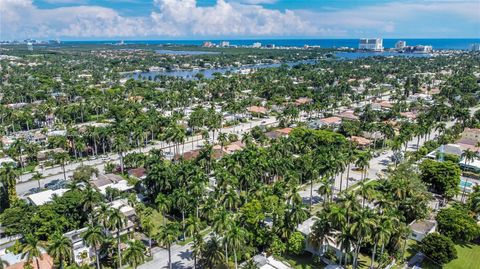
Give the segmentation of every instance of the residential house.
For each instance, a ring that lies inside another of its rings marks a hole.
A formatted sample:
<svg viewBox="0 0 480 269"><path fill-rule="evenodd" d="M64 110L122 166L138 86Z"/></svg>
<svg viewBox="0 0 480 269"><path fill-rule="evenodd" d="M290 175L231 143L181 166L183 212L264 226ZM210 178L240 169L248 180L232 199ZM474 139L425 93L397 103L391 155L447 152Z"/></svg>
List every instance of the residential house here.
<svg viewBox="0 0 480 269"><path fill-rule="evenodd" d="M267 114L267 108L260 106L251 106L247 108L247 111L251 113L253 117L254 116L263 116Z"/></svg>
<svg viewBox="0 0 480 269"><path fill-rule="evenodd" d="M134 231L135 222L137 221L137 216L134 208L128 204L128 203L127 199L119 199L109 203L108 206L112 208L117 209L123 214L127 221L126 224L122 230L120 231L120 235L126 234ZM116 237L116 231L113 231L113 236Z"/></svg>
<svg viewBox="0 0 480 269"><path fill-rule="evenodd" d="M409 224L409 226L412 231L412 232L409 238L418 242L422 241L424 237L431 233L436 231L437 223L435 220L414 220L413 222Z"/></svg>
<svg viewBox="0 0 480 269"><path fill-rule="evenodd" d="M334 117L321 118L323 119L318 120L319 126L322 127L326 126L327 127L337 127L341 124L342 120L340 117L332 116Z"/></svg>
<svg viewBox="0 0 480 269"><path fill-rule="evenodd" d="M290 265L284 262L278 260L273 257L275 256L268 256L268 257L264 254L258 254L253 257L253 260L255 264L258 269L294 269Z"/></svg>
<svg viewBox="0 0 480 269"><path fill-rule="evenodd" d="M363 148L370 146L372 144L372 140L367 139L363 137L357 136L352 136L348 139L353 142L360 147Z"/></svg>
<svg viewBox="0 0 480 269"><path fill-rule="evenodd" d="M46 253L43 253L38 259L33 262L30 263L32 269L53 269L54 267L54 261L52 257ZM27 268L27 264L26 261L21 261L19 262L6 267L6 269L22 269Z"/></svg>
<svg viewBox="0 0 480 269"><path fill-rule="evenodd" d="M47 190L26 196L27 200L33 205L36 206L40 206L48 203L53 201L54 198L58 196L62 197L64 193L68 191L68 189L58 189L56 190Z"/></svg>
<svg viewBox="0 0 480 269"><path fill-rule="evenodd" d="M123 178L122 176L114 174L106 174L104 175L99 175L96 179L91 181L92 186L98 190L100 192L105 195L106 193L106 189L109 188L115 189L121 192L131 191L134 187L134 186L128 184L128 181Z"/></svg>
<svg viewBox="0 0 480 269"><path fill-rule="evenodd" d="M337 116L343 119L352 120L357 120L360 118L356 115L355 115L353 110L348 110L338 114Z"/></svg>
<svg viewBox="0 0 480 269"><path fill-rule="evenodd" d="M301 232L305 236L306 240L305 245L305 250L313 254L321 256L328 251L332 251L339 260L343 254L339 243L337 243L335 239L329 241L327 240L324 245L318 246L313 246L308 239L312 228L318 218L318 217L314 216L301 223L297 226L297 231Z"/></svg>
<svg viewBox="0 0 480 269"><path fill-rule="evenodd" d="M78 230L74 230L66 233L63 235L71 241L72 245L73 255L73 259L77 265L91 264L94 258L95 254L91 248L86 245L82 237L82 235L88 228L83 228Z"/></svg>

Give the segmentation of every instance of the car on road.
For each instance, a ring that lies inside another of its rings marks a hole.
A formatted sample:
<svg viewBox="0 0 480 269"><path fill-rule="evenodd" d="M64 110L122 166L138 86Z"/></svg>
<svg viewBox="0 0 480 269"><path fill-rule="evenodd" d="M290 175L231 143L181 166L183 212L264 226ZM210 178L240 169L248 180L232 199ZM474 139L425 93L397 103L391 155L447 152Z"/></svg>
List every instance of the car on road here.
<svg viewBox="0 0 480 269"><path fill-rule="evenodd" d="M54 179L56 180L52 180L51 182L45 184L44 187L48 189L52 189L62 180L58 179Z"/></svg>

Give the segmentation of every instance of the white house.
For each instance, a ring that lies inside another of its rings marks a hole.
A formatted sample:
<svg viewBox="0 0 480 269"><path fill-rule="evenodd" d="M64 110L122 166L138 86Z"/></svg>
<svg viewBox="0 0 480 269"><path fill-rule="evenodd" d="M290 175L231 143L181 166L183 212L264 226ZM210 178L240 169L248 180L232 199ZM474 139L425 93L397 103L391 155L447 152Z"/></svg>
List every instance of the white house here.
<svg viewBox="0 0 480 269"><path fill-rule="evenodd" d="M436 231L437 223L435 220L414 220L413 222L409 224L409 226L412 231L411 236L410 234L410 239L420 242L422 241L425 236L431 233Z"/></svg>
<svg viewBox="0 0 480 269"><path fill-rule="evenodd" d="M267 257L267 256L263 254L259 254L255 256L254 255L253 259L258 269L294 269L290 265L278 260L277 260L272 256Z"/></svg>
<svg viewBox="0 0 480 269"><path fill-rule="evenodd" d="M32 205L39 206L43 205L52 201L54 197L58 196L62 197L64 193L68 191L68 189L60 189L56 190L47 190L37 193L29 195L26 197L27 199Z"/></svg>
<svg viewBox="0 0 480 269"><path fill-rule="evenodd" d="M68 238L71 242L72 244L73 254L73 258L76 264L80 265L85 264L91 264L94 258L95 253L94 253L92 249L85 245L85 244L81 235L88 229L86 228L81 228L83 229L75 230L71 231L64 234L64 236Z"/></svg>

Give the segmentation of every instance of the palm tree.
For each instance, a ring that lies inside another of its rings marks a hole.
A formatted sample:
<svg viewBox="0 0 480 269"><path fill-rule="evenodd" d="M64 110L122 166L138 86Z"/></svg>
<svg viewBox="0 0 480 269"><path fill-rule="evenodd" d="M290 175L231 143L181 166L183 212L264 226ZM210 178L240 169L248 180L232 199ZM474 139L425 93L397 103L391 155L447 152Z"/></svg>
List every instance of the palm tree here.
<svg viewBox="0 0 480 269"><path fill-rule="evenodd" d="M329 244L334 242L333 232L333 228L330 222L323 213L318 220L314 224L309 235L308 239L311 244L319 249L319 254L320 252L323 256L326 252Z"/></svg>
<svg viewBox="0 0 480 269"><path fill-rule="evenodd" d="M154 235L155 226L154 225L152 221L151 216L146 216L141 218L141 227L144 232L148 237L149 243L149 256L152 257L152 238Z"/></svg>
<svg viewBox="0 0 480 269"><path fill-rule="evenodd" d="M45 248L45 244L37 238L32 234L27 234L24 238L24 240L21 245L20 247L21 257L23 260L26 256L27 264L28 264L32 263L35 258L37 268L40 268L39 261L39 259L42 259L42 252Z"/></svg>
<svg viewBox="0 0 480 269"><path fill-rule="evenodd" d="M157 204L157 209L159 212L163 217L163 225L167 224L166 223L166 212L168 212L170 210L171 206L171 200L165 195L161 193L159 193L156 198L155 200L156 206Z"/></svg>
<svg viewBox="0 0 480 269"><path fill-rule="evenodd" d="M372 211L369 209L361 209L356 215L355 221L351 224L351 232L355 235L356 239L354 254L353 268L357 268L358 262L358 256L362 243L366 241L367 238L371 235L372 231L372 227L374 227L375 223L374 219L372 217Z"/></svg>
<svg viewBox="0 0 480 269"><path fill-rule="evenodd" d="M480 157L477 156L478 152L474 152L469 149L468 149L462 153L462 157L464 158L464 164L466 165L469 163L471 163ZM463 185L463 188L461 201L463 202L464 200L466 189L466 187L467 183Z"/></svg>
<svg viewBox="0 0 480 269"><path fill-rule="evenodd" d="M50 256L54 259L59 261L60 267L60 269L63 269L63 264L66 259L67 262L72 260L72 244L71 240L64 236L59 233L54 233L49 242L47 251Z"/></svg>
<svg viewBox="0 0 480 269"><path fill-rule="evenodd" d="M183 189L176 192L175 193L175 197L176 201L175 204L179 211L180 209L182 216L182 221L183 229L182 227L183 235L183 240L185 240L185 232L186 234L185 227L185 213L186 211L189 207L189 200L187 197L187 193Z"/></svg>
<svg viewBox="0 0 480 269"><path fill-rule="evenodd" d="M204 251L202 254L202 266L210 269L219 268L225 258L225 257L222 251L222 248L220 239L216 236L213 236L206 242Z"/></svg>
<svg viewBox="0 0 480 269"><path fill-rule="evenodd" d="M180 234L179 225L175 222L171 222L160 228L156 237L156 240L161 244L162 244L166 246L168 250L169 260L169 268L172 269L171 254L171 246L177 239Z"/></svg>
<svg viewBox="0 0 480 269"><path fill-rule="evenodd" d="M137 240L132 240L128 242L128 247L123 254L123 259L127 260L130 266L134 267L135 269L139 266L138 265L144 262L145 258L144 251L145 253L145 246L141 241Z"/></svg>
<svg viewBox="0 0 480 269"><path fill-rule="evenodd" d="M70 155L66 152L57 152L59 153L54 153L53 157L56 162L56 163L60 163L60 164L62 168L64 178L65 182L67 180L66 175L65 166L68 161L69 161L70 157Z"/></svg>
<svg viewBox="0 0 480 269"><path fill-rule="evenodd" d="M228 229L226 234L225 235L225 241L227 245L228 245L230 249L233 249L235 266L235 269L238 269L237 254L237 250L241 249L245 242L245 231L240 227L235 224L232 224Z"/></svg>
<svg viewBox="0 0 480 269"><path fill-rule="evenodd" d="M327 177L323 177L320 182L320 185L317 191L319 195L321 195L323 199L323 206L325 209L325 205L327 201L332 193L332 184L330 180Z"/></svg>
<svg viewBox="0 0 480 269"><path fill-rule="evenodd" d="M42 178L43 180L43 175L37 171L33 174L33 175L31 179L34 180L36 180L38 184L38 188L40 189L41 188L41 184L40 182Z"/></svg>
<svg viewBox="0 0 480 269"><path fill-rule="evenodd" d="M102 227L97 225L98 226L89 225L86 231L81 235L83 239L87 246L92 247L94 248L96 260L96 269L100 269L99 254L99 249L105 238L103 233L102 232Z"/></svg>
<svg viewBox="0 0 480 269"><path fill-rule="evenodd" d="M122 264L121 245L121 240L120 233L127 223L125 216L120 210L120 209L115 208L111 208L110 213L108 215L108 220L107 224L110 229L115 229L116 233L117 240L117 244L118 258L119 268L122 268Z"/></svg>
<svg viewBox="0 0 480 269"><path fill-rule="evenodd" d="M124 159L123 161L125 151L129 150L128 149L128 145L126 137L123 135L118 134L114 137L113 144L113 149L118 153L120 160L120 167L122 175L124 171Z"/></svg>

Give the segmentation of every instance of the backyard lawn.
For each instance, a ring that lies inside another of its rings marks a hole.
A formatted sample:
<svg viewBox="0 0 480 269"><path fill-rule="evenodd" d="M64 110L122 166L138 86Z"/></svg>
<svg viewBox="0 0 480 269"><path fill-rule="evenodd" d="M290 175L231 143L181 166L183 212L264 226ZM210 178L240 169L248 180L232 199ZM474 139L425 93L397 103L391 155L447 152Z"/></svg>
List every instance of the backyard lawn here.
<svg viewBox="0 0 480 269"><path fill-rule="evenodd" d="M443 269L461 269L472 268L470 269L480 268L480 245L469 244L467 245L456 245L457 252L458 258L443 266ZM424 262L422 267L428 269L437 269L442 268L433 264Z"/></svg>

